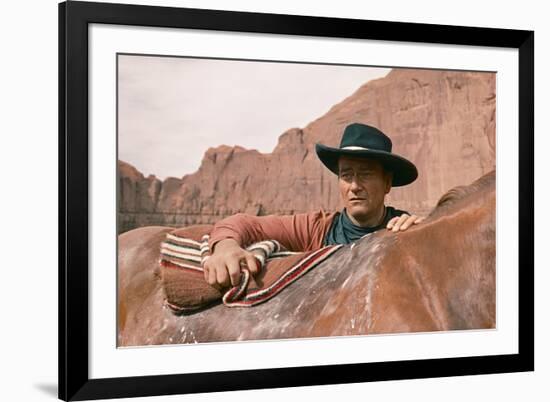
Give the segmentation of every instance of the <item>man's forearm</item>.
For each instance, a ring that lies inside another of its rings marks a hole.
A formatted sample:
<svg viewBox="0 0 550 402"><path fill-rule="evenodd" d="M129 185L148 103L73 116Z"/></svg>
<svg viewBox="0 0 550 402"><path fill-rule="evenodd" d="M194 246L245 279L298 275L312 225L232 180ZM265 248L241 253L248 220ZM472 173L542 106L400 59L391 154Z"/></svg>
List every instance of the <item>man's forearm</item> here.
<svg viewBox="0 0 550 402"><path fill-rule="evenodd" d="M321 210L316 212L291 215L281 215L255 216L243 214L237 214L219 221L214 227L211 233L210 242L211 250L220 241L224 239L234 239L242 247L246 247L255 242L267 240L276 240L289 251L308 251L322 247L324 237L335 215L334 213L328 214Z"/></svg>

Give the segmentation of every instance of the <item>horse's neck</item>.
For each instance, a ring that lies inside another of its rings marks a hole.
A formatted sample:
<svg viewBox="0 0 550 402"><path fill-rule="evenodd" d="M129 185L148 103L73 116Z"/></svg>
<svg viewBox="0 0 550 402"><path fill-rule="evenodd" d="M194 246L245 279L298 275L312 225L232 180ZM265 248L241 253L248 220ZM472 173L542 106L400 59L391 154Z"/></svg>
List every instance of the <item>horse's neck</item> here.
<svg viewBox="0 0 550 402"><path fill-rule="evenodd" d="M443 328L485 327L490 317L494 317L494 297L495 275L495 248L494 193L486 192L476 194L453 210L403 236L402 243L410 262L406 267L411 270L418 282L419 287Z"/></svg>

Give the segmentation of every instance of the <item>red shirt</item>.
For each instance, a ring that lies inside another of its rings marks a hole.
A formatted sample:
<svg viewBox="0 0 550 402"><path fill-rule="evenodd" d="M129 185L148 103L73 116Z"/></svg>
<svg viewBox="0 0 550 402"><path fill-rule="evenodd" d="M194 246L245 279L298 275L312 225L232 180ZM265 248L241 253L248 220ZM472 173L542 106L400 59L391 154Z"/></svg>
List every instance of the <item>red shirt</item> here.
<svg viewBox="0 0 550 402"><path fill-rule="evenodd" d="M221 240L230 238L236 240L242 248L256 242L267 240L276 240L289 251L310 251L322 248L325 237L337 212L327 213L320 209L318 212L314 212L291 215L282 215L256 216L239 213L219 221L214 227L211 233L209 242L210 250L214 250L215 244Z"/></svg>

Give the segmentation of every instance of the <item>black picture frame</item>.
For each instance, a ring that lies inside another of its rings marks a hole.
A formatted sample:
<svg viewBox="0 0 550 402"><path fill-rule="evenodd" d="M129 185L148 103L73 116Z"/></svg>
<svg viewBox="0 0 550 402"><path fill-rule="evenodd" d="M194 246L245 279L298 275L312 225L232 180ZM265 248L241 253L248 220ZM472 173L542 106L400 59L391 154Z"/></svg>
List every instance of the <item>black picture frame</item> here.
<svg viewBox="0 0 550 402"><path fill-rule="evenodd" d="M59 399L78 400L146 396L373 381L528 371L534 370L534 62L534 32L515 30L345 19L131 5L71 1L59 4ZM519 257L518 261L519 289L519 328L518 354L352 364L221 372L96 379L89 378L88 269L89 254L88 221L88 27L91 23L157 27L185 28L205 30L295 35L511 48L519 50L518 140L519 144L519 212Z"/></svg>

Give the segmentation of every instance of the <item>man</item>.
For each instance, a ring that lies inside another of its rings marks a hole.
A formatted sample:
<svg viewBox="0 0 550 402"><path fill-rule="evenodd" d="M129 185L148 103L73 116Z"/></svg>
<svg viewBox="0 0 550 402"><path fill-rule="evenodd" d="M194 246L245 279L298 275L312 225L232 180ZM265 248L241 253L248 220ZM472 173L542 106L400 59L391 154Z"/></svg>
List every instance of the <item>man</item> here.
<svg viewBox="0 0 550 402"><path fill-rule="evenodd" d="M322 211L286 216L273 215L260 217L240 214L224 219L215 225L210 236L210 247L212 254L204 266L205 278L211 286L224 287L239 284L241 267L246 265L253 275L257 273L259 268L253 255L242 248L253 243L264 240L277 240L287 249L293 251L309 251L333 244L349 244L367 234L385 228L395 231L405 230L412 225L419 223L424 219L385 205L385 197L393 186L402 186L413 182L418 176L416 167L408 160L391 152L392 144L390 139L377 128L363 124L353 123L345 128L339 148L333 148L320 144L316 144L316 153L323 164L338 176L340 194L345 207L341 212L329 213Z"/></svg>

